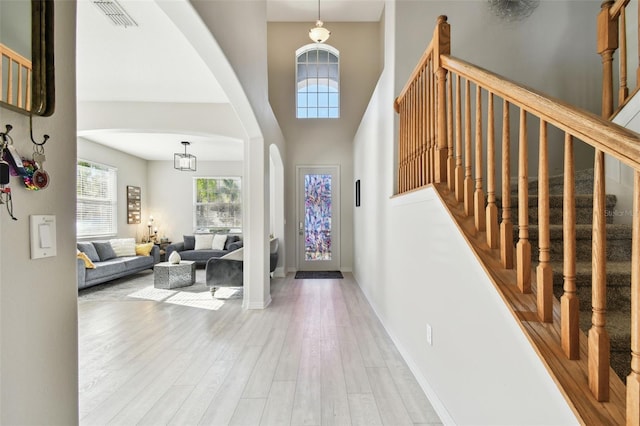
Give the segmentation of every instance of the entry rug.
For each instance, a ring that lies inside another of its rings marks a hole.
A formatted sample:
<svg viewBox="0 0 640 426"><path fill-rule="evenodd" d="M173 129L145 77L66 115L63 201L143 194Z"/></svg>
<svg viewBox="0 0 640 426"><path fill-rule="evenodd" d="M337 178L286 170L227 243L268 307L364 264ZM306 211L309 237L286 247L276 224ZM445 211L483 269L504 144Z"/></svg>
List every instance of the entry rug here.
<svg viewBox="0 0 640 426"><path fill-rule="evenodd" d="M294 279L341 279L344 277L340 271L297 271Z"/></svg>

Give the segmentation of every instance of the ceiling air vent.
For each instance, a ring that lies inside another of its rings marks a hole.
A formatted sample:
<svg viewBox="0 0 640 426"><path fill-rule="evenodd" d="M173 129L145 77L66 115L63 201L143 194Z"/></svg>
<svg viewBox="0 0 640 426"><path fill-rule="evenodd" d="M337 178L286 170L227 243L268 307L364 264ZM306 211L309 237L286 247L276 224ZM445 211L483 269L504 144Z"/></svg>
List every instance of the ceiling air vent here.
<svg viewBox="0 0 640 426"><path fill-rule="evenodd" d="M93 0L93 2L101 11L104 15L108 18L117 26L127 27L134 26L139 26L136 22L129 14L120 4L117 0Z"/></svg>

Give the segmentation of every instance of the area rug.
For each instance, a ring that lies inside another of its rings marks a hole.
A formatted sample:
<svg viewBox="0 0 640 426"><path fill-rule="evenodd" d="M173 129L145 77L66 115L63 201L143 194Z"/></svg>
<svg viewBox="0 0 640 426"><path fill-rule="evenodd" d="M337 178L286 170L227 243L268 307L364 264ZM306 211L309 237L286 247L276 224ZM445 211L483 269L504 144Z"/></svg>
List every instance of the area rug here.
<svg viewBox="0 0 640 426"><path fill-rule="evenodd" d="M145 271L85 289L78 291L78 301L127 301L144 300L183 305L208 309L218 309L220 300L243 299L243 287L225 287L218 290L213 298L205 282L205 269L196 269L196 281L193 285L169 290L163 289L156 289L153 284L153 270Z"/></svg>
<svg viewBox="0 0 640 426"><path fill-rule="evenodd" d="M344 277L340 271L297 271L294 279L341 279Z"/></svg>

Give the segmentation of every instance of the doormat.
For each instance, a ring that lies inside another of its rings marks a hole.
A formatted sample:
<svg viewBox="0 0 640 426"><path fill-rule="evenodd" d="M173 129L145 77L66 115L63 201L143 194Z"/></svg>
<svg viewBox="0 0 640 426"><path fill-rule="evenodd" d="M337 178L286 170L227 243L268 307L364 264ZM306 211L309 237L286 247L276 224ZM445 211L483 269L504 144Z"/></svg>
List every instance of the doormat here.
<svg viewBox="0 0 640 426"><path fill-rule="evenodd" d="M340 271L297 271L294 279L341 279L344 277Z"/></svg>

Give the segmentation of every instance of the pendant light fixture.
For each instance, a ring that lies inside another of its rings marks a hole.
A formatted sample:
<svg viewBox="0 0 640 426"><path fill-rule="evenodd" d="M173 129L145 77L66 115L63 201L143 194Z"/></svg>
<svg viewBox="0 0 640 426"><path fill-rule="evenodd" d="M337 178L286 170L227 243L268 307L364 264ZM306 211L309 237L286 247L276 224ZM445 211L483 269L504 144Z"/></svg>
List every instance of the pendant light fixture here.
<svg viewBox="0 0 640 426"><path fill-rule="evenodd" d="M320 0L318 0L318 19L314 27L309 30L309 36L314 42L319 43L323 43L329 39L331 32L327 29L323 27L323 23L320 17Z"/></svg>
<svg viewBox="0 0 640 426"><path fill-rule="evenodd" d="M196 157L193 155L187 153L187 148L191 142L185 141L180 142L184 145L184 153L174 153L174 168L181 171L196 171Z"/></svg>

